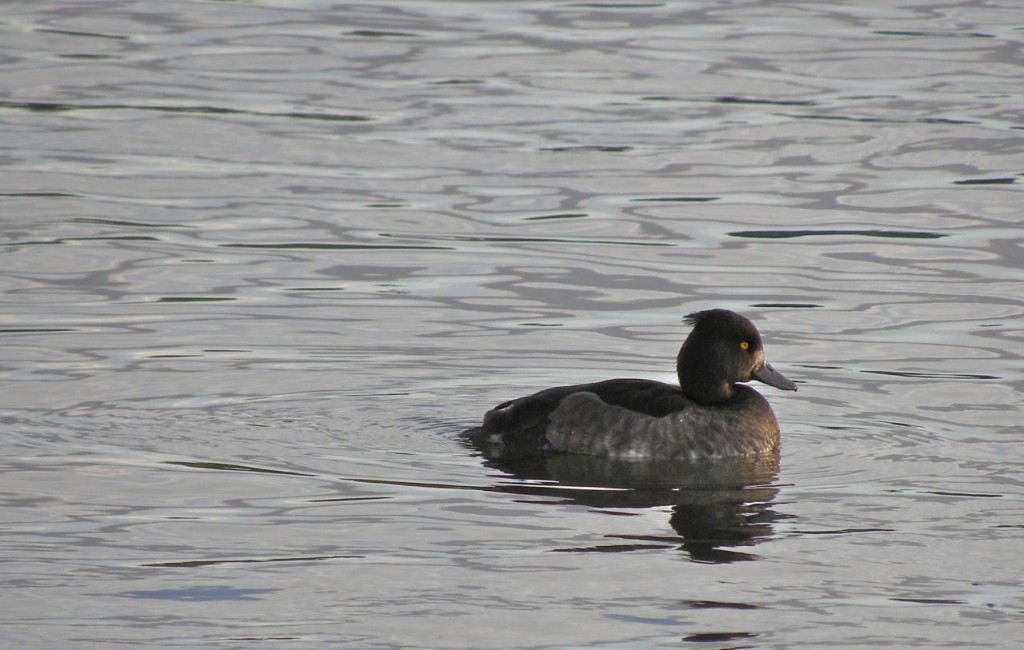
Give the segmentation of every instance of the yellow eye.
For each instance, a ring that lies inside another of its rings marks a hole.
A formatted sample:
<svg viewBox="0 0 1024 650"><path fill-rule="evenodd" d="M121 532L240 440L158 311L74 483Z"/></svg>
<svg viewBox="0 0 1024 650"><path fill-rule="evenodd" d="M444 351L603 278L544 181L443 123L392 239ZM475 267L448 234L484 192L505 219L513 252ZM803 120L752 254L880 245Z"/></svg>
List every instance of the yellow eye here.
<svg viewBox="0 0 1024 650"><path fill-rule="evenodd" d="M750 344L746 341L741 341L739 345L740 349L744 351L748 350Z"/></svg>

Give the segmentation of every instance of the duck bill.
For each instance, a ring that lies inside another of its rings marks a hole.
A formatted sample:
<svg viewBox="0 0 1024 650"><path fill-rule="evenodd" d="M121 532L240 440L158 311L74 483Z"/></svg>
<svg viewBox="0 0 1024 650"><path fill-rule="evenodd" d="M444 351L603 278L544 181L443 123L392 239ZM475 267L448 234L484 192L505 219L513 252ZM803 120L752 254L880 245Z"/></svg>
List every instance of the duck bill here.
<svg viewBox="0 0 1024 650"><path fill-rule="evenodd" d="M765 363L752 372L752 377L766 384L784 390L788 390L797 391L796 384L777 371L769 363Z"/></svg>

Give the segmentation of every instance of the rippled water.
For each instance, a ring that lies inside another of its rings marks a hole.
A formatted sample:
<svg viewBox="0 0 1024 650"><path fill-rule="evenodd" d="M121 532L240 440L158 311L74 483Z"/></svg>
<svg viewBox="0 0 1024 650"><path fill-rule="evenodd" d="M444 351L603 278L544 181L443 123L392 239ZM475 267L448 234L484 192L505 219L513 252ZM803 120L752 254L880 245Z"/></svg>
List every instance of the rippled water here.
<svg viewBox="0 0 1024 650"><path fill-rule="evenodd" d="M0 123L2 451L2 640L12 647L636 648L641 647L1012 647L1023 632L1021 443L1024 119L1021 13L1015 2L677 3L390 2L141 2L13 3L0 23ZM669 379L685 313L710 306L737 309L759 324L772 364L802 384L795 395L762 387L783 425L782 461L672 466L561 458L513 465L484 460L455 437L495 403L549 385L625 375Z"/></svg>

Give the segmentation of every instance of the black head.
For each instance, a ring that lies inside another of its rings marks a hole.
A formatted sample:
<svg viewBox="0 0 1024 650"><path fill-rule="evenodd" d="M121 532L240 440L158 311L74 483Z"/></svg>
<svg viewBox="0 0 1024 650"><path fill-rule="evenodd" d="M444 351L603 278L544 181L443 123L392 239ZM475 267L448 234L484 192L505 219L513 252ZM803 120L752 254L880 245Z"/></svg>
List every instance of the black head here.
<svg viewBox="0 0 1024 650"><path fill-rule="evenodd" d="M730 310L714 309L690 314L683 319L694 327L677 356L677 372L682 390L689 397L700 404L713 404L727 401L732 397L735 383L756 379L783 390L796 390L796 385L766 363L761 338L755 326L746 318Z"/></svg>

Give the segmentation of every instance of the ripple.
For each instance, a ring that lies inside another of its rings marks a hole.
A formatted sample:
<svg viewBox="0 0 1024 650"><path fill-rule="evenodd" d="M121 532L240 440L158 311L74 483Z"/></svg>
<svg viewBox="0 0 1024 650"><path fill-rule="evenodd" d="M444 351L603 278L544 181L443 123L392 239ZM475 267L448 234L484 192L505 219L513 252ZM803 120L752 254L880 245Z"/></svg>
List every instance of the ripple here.
<svg viewBox="0 0 1024 650"><path fill-rule="evenodd" d="M875 237L901 239L938 239L950 236L946 234L929 232L913 231L867 230L824 230L777 230L743 231L730 232L729 235L735 237L775 239L783 239L803 237L828 236Z"/></svg>
<svg viewBox="0 0 1024 650"><path fill-rule="evenodd" d="M335 122L366 122L374 119L368 116L306 112L272 112L238 109L221 106L203 105L164 105L138 104L72 104L52 102L32 102L0 101L0 109L19 110L48 113L98 111L146 111L160 113L229 116L243 116L285 118L291 120L319 120Z"/></svg>

